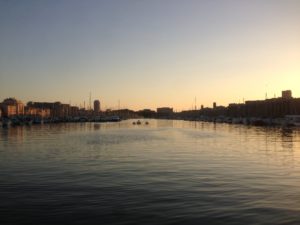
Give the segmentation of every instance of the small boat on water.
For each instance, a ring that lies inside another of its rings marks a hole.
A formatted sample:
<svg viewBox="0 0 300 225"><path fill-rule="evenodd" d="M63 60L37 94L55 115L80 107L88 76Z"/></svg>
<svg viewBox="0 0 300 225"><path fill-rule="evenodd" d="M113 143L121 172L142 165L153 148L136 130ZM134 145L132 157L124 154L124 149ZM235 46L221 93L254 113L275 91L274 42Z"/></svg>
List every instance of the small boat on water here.
<svg viewBox="0 0 300 225"><path fill-rule="evenodd" d="M10 119L6 118L5 118L3 119L2 120L2 126L3 128L7 128L12 125L12 123Z"/></svg>
<svg viewBox="0 0 300 225"><path fill-rule="evenodd" d="M135 125L140 125L143 123L139 120L135 121L133 121L132 124ZM149 125L149 122L147 121L143 124L148 125Z"/></svg>
<svg viewBox="0 0 300 225"><path fill-rule="evenodd" d="M286 115L285 118L284 124L287 126L300 126L300 115Z"/></svg>
<svg viewBox="0 0 300 225"><path fill-rule="evenodd" d="M22 118L20 117L14 117L10 119L12 126L17 126L24 125L24 122Z"/></svg>
<svg viewBox="0 0 300 225"><path fill-rule="evenodd" d="M33 120L26 120L25 123L27 126L31 126L33 124Z"/></svg>
<svg viewBox="0 0 300 225"><path fill-rule="evenodd" d="M37 117L36 117L32 120L32 124L43 124L43 120L41 118Z"/></svg>
<svg viewBox="0 0 300 225"><path fill-rule="evenodd" d="M121 118L118 116L111 116L107 118L107 121L110 122L117 122L121 121Z"/></svg>
<svg viewBox="0 0 300 225"><path fill-rule="evenodd" d="M25 119L24 117L23 123L24 121L25 125L30 126L33 124L33 119L32 119L28 117L26 117Z"/></svg>

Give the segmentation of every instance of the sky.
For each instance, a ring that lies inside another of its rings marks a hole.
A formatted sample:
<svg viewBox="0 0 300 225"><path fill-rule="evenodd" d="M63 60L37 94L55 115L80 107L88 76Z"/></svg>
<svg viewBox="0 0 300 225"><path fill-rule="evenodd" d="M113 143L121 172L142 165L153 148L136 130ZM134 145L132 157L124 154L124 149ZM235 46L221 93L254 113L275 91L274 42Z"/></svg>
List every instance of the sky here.
<svg viewBox="0 0 300 225"><path fill-rule="evenodd" d="M154 109L165 106L172 107L177 111L185 110L200 106L211 107L213 102L223 105L251 100L262 99L280 96L282 90L291 89L294 97L300 97L300 0L294 0L172 0L41 0L0 0L0 100L9 97L14 97L24 102L31 101L59 101L83 107L84 101L88 107L90 92L92 100L100 99L102 109L119 107L137 110L147 108Z"/></svg>

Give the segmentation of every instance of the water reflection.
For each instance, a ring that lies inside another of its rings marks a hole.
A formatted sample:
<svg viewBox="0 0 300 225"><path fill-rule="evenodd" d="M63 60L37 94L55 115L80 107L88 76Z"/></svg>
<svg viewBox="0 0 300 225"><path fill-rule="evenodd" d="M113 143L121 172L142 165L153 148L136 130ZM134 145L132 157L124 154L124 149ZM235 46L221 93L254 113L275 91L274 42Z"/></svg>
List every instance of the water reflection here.
<svg viewBox="0 0 300 225"><path fill-rule="evenodd" d="M282 129L281 136L281 138L282 148L288 150L293 150L293 129L287 128L289 129Z"/></svg>
<svg viewBox="0 0 300 225"><path fill-rule="evenodd" d="M166 146L167 149L176 144L175 150L179 145L186 153L195 154L195 151L204 152L211 158L215 157L246 159L257 161L264 159L273 165L275 160L278 166L294 167L299 165L300 153L300 134L299 129L295 128L284 129L277 127L257 127L201 122L162 120L147 120L150 125L145 125L145 120L141 120L143 124L138 126L132 124L133 120L129 120L116 123L77 123L55 124L48 124L32 126L14 127L7 129L0 128L0 148L7 149L13 147L24 148L24 146L38 146L52 142L47 146L58 145L60 149L68 148L68 145L76 143L80 145L81 141L85 140L86 145L83 149L87 146L93 149L100 149L99 144L103 145L107 150L111 144L126 148L129 143L135 144L148 143L151 139L155 144L155 148L164 150L162 141L169 142Z"/></svg>
<svg viewBox="0 0 300 225"><path fill-rule="evenodd" d="M100 123L95 123L94 126L94 130L99 130L101 126Z"/></svg>
<svg viewBox="0 0 300 225"><path fill-rule="evenodd" d="M24 140L24 130L26 130L22 127L13 127L9 128L2 128L4 129L0 130L2 139L3 139L4 143L6 142L10 144L14 143L19 144L21 144Z"/></svg>
<svg viewBox="0 0 300 225"><path fill-rule="evenodd" d="M300 151L299 147L300 139L299 129L286 129L181 121L159 120L149 120L149 125L142 124L138 126L132 124L133 120L116 123L85 123L51 124L5 129L0 128L0 213L5 215L7 224L22 224L22 219L38 224L58 224L57 220L65 222L75 221L79 224L95 224L95 217L107 224L120 224L120 220L126 224L172 224L179 221L183 224L247 224L251 220L255 224L275 224L280 221L284 224L300 224L299 214L300 210ZM37 217L36 212L43 214L43 218ZM70 221L63 221L69 215ZM24 209L31 213L25 215ZM255 220L249 219L250 214Z"/></svg>
<svg viewBox="0 0 300 225"><path fill-rule="evenodd" d="M177 122L173 120L157 120L156 123L157 128L163 128L170 127L170 128L174 127L174 122Z"/></svg>

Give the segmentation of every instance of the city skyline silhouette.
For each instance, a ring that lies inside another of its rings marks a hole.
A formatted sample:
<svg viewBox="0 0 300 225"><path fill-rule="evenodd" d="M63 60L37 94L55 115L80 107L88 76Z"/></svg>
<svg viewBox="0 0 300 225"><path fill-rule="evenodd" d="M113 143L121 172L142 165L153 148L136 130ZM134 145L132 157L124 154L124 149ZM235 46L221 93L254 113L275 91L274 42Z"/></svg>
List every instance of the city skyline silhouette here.
<svg viewBox="0 0 300 225"><path fill-rule="evenodd" d="M148 108L170 105L177 110L191 109L196 96L198 104L210 105L215 101L222 105L226 105L232 102L240 102L244 99L264 99L267 92L269 99L283 90L292 89L295 96L300 96L298 85L300 78L300 54L299 1L213 1L187 1L183 3L179 1L124 1L120 2L102 1L51 1L39 2L30 0L25 2L7 1L0 1L0 27L1 31L0 44L1 53L0 58L0 99L13 96L24 101L60 101L79 105L89 101L89 92L96 99L101 99L106 107L117 107L120 101L123 107L135 109Z"/></svg>

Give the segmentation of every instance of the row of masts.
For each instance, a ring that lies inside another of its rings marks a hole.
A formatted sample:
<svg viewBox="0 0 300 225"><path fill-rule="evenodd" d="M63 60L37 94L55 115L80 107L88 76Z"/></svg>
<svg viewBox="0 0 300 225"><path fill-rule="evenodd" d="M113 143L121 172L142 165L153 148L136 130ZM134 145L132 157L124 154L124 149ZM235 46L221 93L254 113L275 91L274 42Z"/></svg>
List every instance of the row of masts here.
<svg viewBox="0 0 300 225"><path fill-rule="evenodd" d="M89 101L88 110L92 110L92 94L93 93L89 92ZM121 103L119 98L118 100L118 109L119 111L121 107ZM83 104L83 107L85 110L86 106L86 102L84 99ZM82 105L80 104L79 103L79 107L82 108ZM71 104L71 99L70 101L70 106ZM104 107L107 108L107 107L108 106Z"/></svg>

